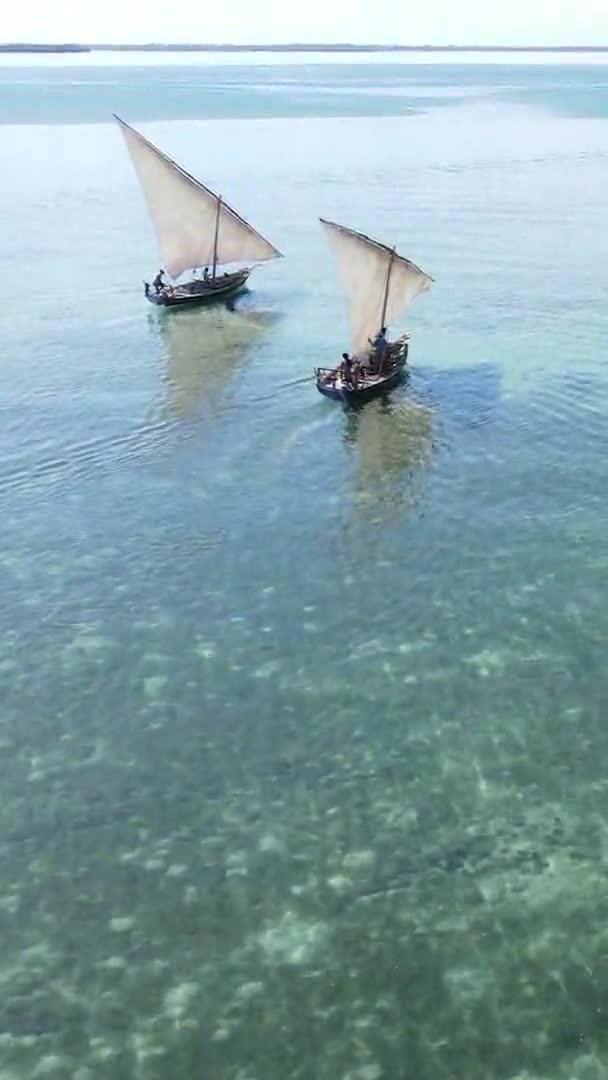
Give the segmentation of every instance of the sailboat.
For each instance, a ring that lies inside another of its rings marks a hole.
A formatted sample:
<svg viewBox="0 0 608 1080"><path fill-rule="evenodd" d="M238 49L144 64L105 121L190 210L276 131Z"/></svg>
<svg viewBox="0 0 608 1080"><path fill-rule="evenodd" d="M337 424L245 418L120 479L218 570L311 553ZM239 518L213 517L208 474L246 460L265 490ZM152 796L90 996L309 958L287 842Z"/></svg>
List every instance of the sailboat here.
<svg viewBox="0 0 608 1080"><path fill-rule="evenodd" d="M405 333L392 342L385 338L385 326L403 313L416 296L430 288L433 279L413 263L383 243L355 230L321 218L327 241L335 254L344 284L350 309L351 329L351 354L342 354L345 362L334 368L315 368L317 389L325 396L351 404L362 403L397 386L403 377L409 348L409 334Z"/></svg>
<svg viewBox="0 0 608 1080"><path fill-rule="evenodd" d="M227 270L226 266L245 263L257 263L280 257L281 253L220 196L212 191L165 154L139 132L114 114L121 130L133 165L141 185L156 232L159 249L164 266L152 283L144 282L145 296L153 303L168 307L222 300L233 296L244 288L253 268L251 264ZM196 278L194 271L204 269L203 275ZM163 281L163 274L168 274L173 281ZM182 279L189 271L192 275L188 280Z"/></svg>

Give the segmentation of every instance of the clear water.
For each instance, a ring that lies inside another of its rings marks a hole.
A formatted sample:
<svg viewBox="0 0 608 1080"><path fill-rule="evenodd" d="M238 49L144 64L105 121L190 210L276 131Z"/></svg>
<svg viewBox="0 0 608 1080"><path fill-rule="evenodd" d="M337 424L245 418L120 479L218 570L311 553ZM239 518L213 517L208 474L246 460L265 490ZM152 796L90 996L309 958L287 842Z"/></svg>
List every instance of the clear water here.
<svg viewBox="0 0 608 1080"><path fill-rule="evenodd" d="M605 863L608 852L605 491L608 415L605 193L608 162L608 76L601 64L436 64L130 65L2 64L0 90L5 152L0 180L2 351L0 363L0 682L0 928L0 1078L304 1080L598 1078L607 1076L608 949ZM284 250L286 260L258 271L237 312L161 313L145 304L139 282L157 268L152 233L118 132L104 120L115 108L232 201ZM344 348L347 315L316 220L319 212L387 238L436 276L436 288L410 313L412 380L390 400L349 416L300 379Z"/></svg>

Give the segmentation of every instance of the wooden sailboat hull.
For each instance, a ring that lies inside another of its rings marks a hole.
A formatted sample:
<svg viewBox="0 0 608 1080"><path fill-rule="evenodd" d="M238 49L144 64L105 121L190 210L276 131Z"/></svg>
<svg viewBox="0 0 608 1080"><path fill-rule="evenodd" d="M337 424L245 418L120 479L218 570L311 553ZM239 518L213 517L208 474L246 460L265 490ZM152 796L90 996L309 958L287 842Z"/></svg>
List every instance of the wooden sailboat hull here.
<svg viewBox="0 0 608 1080"><path fill-rule="evenodd" d="M389 345L387 358L381 374L367 375L359 379L356 386L346 384L341 376L340 368L330 369L315 368L316 383L318 391L325 396L349 406L361 405L375 398L386 394L395 389L403 380L407 371L408 339L404 337Z"/></svg>
<svg viewBox="0 0 608 1080"><path fill-rule="evenodd" d="M245 287L252 270L248 268L234 273L218 276L214 282L193 281L181 286L165 287L157 294L151 286L147 286L145 294L147 299L155 305L165 307L180 307L196 305L207 305L224 301L240 292Z"/></svg>

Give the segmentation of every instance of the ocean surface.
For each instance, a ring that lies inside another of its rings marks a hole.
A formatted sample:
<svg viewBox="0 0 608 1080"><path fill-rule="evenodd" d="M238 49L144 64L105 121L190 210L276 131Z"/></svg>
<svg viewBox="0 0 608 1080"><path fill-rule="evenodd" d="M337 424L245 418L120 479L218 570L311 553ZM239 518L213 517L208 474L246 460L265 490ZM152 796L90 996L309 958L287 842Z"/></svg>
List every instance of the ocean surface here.
<svg viewBox="0 0 608 1080"><path fill-rule="evenodd" d="M0 60L0 203L2 330L0 374L0 1080L601 1080L608 1076L608 643L606 461L608 454L608 58L350 58L96 57ZM285 259L259 269L235 311L160 312L145 303L141 283L159 267L154 237L120 134L110 119L115 110L229 200L284 252ZM347 314L335 267L316 220L320 213L387 240L433 275L437 284L409 312L411 378L392 398L350 414L319 396L309 378L313 365L332 363L347 344Z"/></svg>

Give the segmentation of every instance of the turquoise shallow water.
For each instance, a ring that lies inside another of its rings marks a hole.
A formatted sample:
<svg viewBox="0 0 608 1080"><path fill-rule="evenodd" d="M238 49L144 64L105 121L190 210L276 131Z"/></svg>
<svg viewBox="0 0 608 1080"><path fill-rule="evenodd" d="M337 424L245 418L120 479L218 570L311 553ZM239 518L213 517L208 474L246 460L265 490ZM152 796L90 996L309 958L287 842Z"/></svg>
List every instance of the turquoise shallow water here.
<svg viewBox="0 0 608 1080"><path fill-rule="evenodd" d="M404 115L427 111L438 104L461 104L470 100L488 100L545 107L576 115L605 116L608 99L608 73L605 55L516 55L511 63L504 54L477 55L465 53L456 60L431 54L400 55L378 54L370 60L361 56L343 55L215 54L108 54L94 53L70 57L3 57L0 69L0 123L104 123L113 111L126 111L133 120L224 118L368 116Z"/></svg>
<svg viewBox="0 0 608 1080"><path fill-rule="evenodd" d="M608 1074L605 866L608 848L605 611L606 310L604 204L608 141L605 68L599 67L390 66L350 65L277 69L293 89L268 91L266 69L188 70L197 87L178 105L171 67L105 69L112 101L94 68L70 84L66 68L19 69L2 68L5 156L1 178L3 349L0 367L1 639L0 1076L114 1080L342 1078L601 1078ZM239 207L286 252L286 260L258 271L237 312L163 314L144 304L139 282L157 267L153 239L119 134L98 120L114 107ZM436 277L436 288L410 313L412 380L391 402L348 416L298 380L342 350L347 325L340 292L316 222L318 212L390 239Z"/></svg>

